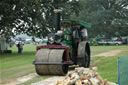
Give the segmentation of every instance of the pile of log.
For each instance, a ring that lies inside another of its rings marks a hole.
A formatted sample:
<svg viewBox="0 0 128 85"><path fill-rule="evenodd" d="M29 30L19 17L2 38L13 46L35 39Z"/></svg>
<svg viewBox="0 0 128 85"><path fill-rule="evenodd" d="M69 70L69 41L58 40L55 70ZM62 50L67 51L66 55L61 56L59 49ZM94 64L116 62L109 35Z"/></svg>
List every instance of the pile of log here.
<svg viewBox="0 0 128 85"><path fill-rule="evenodd" d="M68 73L63 80L61 80L57 81L56 85L117 85L114 83L110 82L106 80L103 80L99 75L97 72L97 67L92 68L92 70L88 69L90 68L78 67L80 68L74 68L76 69L72 72L68 72Z"/></svg>

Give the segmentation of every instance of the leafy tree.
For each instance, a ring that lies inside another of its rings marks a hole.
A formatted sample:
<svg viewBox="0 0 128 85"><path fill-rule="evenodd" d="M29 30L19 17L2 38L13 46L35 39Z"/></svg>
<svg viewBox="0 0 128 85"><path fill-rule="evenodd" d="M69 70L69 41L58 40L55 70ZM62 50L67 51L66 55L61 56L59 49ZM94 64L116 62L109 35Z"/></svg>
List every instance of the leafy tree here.
<svg viewBox="0 0 128 85"><path fill-rule="evenodd" d="M128 1L126 0L80 0L81 9L80 14L81 15L77 18L84 21L86 21L92 24L92 28L88 30L90 31L89 32L90 36L95 37L93 36L100 35L100 36L104 35L108 38L110 38L114 36L124 36L128 35L127 32L128 34L128 28L127 30L128 26Z"/></svg>
<svg viewBox="0 0 128 85"><path fill-rule="evenodd" d="M55 30L54 24L55 16L54 18L54 13L53 11L54 9L59 7L63 9L62 16L63 14L62 18L69 18L72 13L78 13L79 9L79 4L77 0L43 0L1 0L0 3L0 9L1 7L0 14L0 34L4 34L7 37L9 37L13 35L18 34L25 33L29 35L39 37L46 36L47 33L52 31Z"/></svg>

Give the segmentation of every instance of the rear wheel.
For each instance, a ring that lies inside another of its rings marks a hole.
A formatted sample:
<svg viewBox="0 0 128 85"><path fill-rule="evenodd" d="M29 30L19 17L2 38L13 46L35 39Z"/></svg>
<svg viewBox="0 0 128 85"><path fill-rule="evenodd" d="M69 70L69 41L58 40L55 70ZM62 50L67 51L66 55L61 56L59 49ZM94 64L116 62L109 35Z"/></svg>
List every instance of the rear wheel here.
<svg viewBox="0 0 128 85"><path fill-rule="evenodd" d="M90 65L90 48L88 43L84 41L85 42L81 42L79 45L78 50L78 62L77 62L79 66L88 68Z"/></svg>
<svg viewBox="0 0 128 85"><path fill-rule="evenodd" d="M78 60L78 64L80 67L84 67L89 68L90 64L90 58L86 52L85 51L85 56L83 58L79 58Z"/></svg>

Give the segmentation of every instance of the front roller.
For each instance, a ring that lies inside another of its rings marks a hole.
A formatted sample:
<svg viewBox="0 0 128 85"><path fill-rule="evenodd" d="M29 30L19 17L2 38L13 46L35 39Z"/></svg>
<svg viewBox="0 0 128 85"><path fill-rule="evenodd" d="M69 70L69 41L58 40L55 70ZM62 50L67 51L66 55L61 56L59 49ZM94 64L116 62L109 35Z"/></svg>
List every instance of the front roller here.
<svg viewBox="0 0 128 85"><path fill-rule="evenodd" d="M88 42L87 41L83 41L79 43L78 48L78 55L77 60L78 58L77 63L79 66L88 68L90 65L90 47Z"/></svg>
<svg viewBox="0 0 128 85"><path fill-rule="evenodd" d="M62 63L66 60L65 59L64 49L41 49L39 50L38 50L36 55L35 62L38 64L35 64L35 67L37 74L42 75L65 75L68 71L68 65Z"/></svg>

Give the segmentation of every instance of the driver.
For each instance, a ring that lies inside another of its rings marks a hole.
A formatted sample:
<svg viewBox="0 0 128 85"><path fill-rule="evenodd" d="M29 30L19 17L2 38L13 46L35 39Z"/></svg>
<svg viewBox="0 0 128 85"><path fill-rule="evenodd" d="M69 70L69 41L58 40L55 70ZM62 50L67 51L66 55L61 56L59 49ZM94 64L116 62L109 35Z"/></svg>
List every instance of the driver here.
<svg viewBox="0 0 128 85"><path fill-rule="evenodd" d="M82 40L83 41L84 41L88 40L88 36L87 29L83 26L81 26L80 29Z"/></svg>

